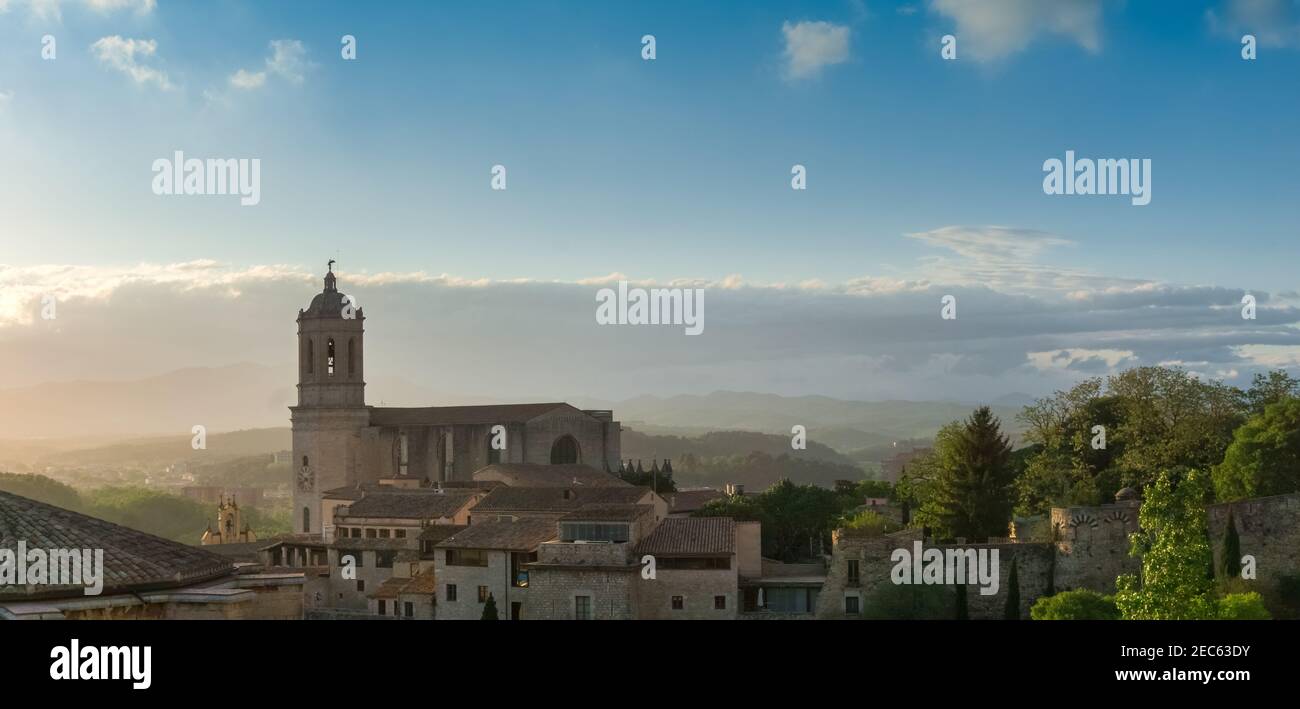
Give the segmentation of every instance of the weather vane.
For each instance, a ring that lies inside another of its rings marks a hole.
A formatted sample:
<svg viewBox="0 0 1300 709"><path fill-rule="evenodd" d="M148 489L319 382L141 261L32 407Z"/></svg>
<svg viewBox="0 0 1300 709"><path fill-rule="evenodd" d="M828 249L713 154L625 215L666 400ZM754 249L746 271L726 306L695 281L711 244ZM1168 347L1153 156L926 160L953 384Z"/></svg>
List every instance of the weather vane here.
<svg viewBox="0 0 1300 709"><path fill-rule="evenodd" d="M328 271L332 272L332 267L335 262L336 262L333 258L328 261L327 267Z"/></svg>

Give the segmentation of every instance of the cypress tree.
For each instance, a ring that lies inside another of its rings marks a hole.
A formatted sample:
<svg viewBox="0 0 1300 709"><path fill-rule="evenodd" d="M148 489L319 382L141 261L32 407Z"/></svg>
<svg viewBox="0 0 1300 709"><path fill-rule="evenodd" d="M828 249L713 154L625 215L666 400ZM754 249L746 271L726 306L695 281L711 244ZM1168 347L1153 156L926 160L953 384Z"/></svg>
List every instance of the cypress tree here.
<svg viewBox="0 0 1300 709"><path fill-rule="evenodd" d="M493 594L489 594L483 610L481 620L498 620L498 612Z"/></svg>
<svg viewBox="0 0 1300 709"><path fill-rule="evenodd" d="M1232 508L1229 507L1222 544L1220 568L1224 579L1231 579L1239 574L1241 554L1239 537L1236 527Z"/></svg>
<svg viewBox="0 0 1300 709"><path fill-rule="evenodd" d="M1004 616L1006 620L1018 620L1021 618L1020 613L1020 592L1018 580L1017 559L1013 556L1007 582L1008 586Z"/></svg>

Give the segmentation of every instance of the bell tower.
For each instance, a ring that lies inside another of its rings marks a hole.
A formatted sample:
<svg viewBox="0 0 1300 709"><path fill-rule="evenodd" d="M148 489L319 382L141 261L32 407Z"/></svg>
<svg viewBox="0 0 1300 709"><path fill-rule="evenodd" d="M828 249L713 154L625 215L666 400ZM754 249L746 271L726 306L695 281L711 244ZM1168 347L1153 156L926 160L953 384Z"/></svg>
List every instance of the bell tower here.
<svg viewBox="0 0 1300 709"><path fill-rule="evenodd" d="M298 317L299 370L298 403L299 407L348 407L365 406L364 395L363 358L364 315L353 298L337 290L337 277L332 272L333 259L324 279L324 290L314 298L308 309L300 311Z"/></svg>
<svg viewBox="0 0 1300 709"><path fill-rule="evenodd" d="M331 525L331 520L321 519L320 495L323 491L356 483L361 430L370 424L364 396L363 313L354 298L339 291L330 259L324 279L324 288L298 316L298 403L291 410L293 437L294 532L318 534Z"/></svg>

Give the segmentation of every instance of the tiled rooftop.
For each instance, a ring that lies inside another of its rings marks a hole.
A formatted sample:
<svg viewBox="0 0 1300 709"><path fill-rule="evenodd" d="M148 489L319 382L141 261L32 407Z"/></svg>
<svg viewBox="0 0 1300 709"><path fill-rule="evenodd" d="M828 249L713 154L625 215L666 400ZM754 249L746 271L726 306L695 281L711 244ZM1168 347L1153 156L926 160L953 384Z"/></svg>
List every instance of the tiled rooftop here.
<svg viewBox="0 0 1300 709"><path fill-rule="evenodd" d="M92 517L5 492L0 492L0 548L16 550L19 540L26 541L26 549L103 549L104 594L153 588L173 587L221 577L235 572L232 560L197 547L178 543ZM34 586L32 596L82 594L82 587ZM0 599L22 598L28 595L27 587L0 585Z"/></svg>
<svg viewBox="0 0 1300 709"><path fill-rule="evenodd" d="M735 524L733 519L728 517L687 517L663 519L653 532L638 544L635 554L670 555L692 555L729 554L735 552Z"/></svg>

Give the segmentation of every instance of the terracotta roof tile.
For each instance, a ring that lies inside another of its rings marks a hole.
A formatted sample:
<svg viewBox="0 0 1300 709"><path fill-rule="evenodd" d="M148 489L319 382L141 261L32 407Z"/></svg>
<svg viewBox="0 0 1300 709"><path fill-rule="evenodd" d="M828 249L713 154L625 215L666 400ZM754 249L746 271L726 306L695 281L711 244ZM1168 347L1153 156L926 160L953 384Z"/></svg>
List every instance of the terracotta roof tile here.
<svg viewBox="0 0 1300 709"><path fill-rule="evenodd" d="M530 551L537 548L541 543L554 539L557 535L556 524L551 520L521 519L515 521L497 520L478 522L439 543L437 548L455 548L521 551Z"/></svg>
<svg viewBox="0 0 1300 709"><path fill-rule="evenodd" d="M728 554L735 552L735 524L733 519L728 517L689 517L664 519L653 532L638 544L635 554L670 555L676 554L685 555Z"/></svg>

